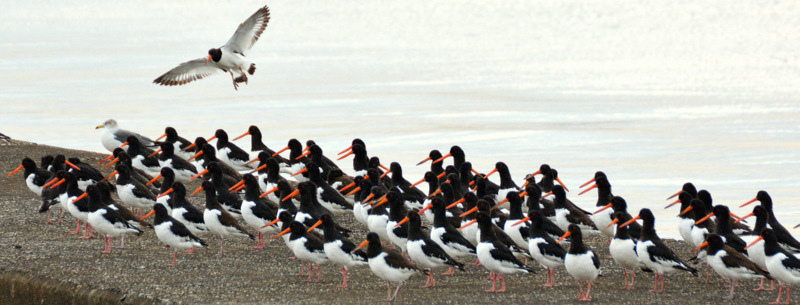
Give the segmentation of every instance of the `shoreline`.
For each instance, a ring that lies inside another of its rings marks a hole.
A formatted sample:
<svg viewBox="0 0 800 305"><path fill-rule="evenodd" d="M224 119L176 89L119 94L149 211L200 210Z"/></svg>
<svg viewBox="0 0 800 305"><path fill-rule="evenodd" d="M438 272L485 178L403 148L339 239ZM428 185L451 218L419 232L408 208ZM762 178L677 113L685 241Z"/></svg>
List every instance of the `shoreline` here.
<svg viewBox="0 0 800 305"><path fill-rule="evenodd" d="M15 297L33 302L58 303L126 304L159 303L167 304L270 303L315 304L324 303L372 303L384 299L386 291L385 283L364 267L351 269L348 289L335 288L341 283L341 269L331 264L322 264L323 278L322 283L303 283L305 277L293 275L299 270L299 261L286 259L292 255L282 242L271 242L262 250L251 250L256 243L247 239L226 239L226 255L217 257L218 238L208 235L202 236L209 244L208 249L200 249L194 254L179 253L177 266L171 268L164 266L171 261L172 253L159 242L151 229L140 236L128 236L125 249L115 249L109 254L101 254L102 239L81 240L66 232L74 229L75 221L67 214L62 225L47 225L43 214L36 213L41 200L28 191L19 173L13 176L0 175L0 218L0 232L3 242L0 248L0 283L13 283L0 292L0 302ZM577 303L578 288L574 280L561 268L556 271L556 287L546 289L539 286L545 283L544 269L535 266L536 274L508 276L508 292L499 294L482 292L491 287L491 282L483 281L489 272L481 266L467 266L466 271L447 277L437 275L445 270L435 270L438 287L427 289L418 288L426 282L423 275L414 276L402 286L395 302L413 304L423 299L427 303L521 303L536 300L552 303ZM704 274L697 278L683 272L666 275L667 292L659 295L649 294L654 279L651 274L638 272L635 293L619 293L622 280L620 269L609 257L605 237L587 237L587 243L600 257L604 275L594 282L591 301L596 304L676 304L716 302L728 292L719 277L712 272L712 284L703 284ZM0 167L8 174L26 155L38 162L46 154L64 154L94 164L107 155L13 140L10 145L0 145ZM764 303L773 301L777 292L752 292L759 281L740 281L733 303ZM664 240L684 261L692 256L689 246L679 241ZM366 234L365 228L353 221L342 221L342 225L354 230L351 241L361 242ZM188 198L197 206L201 206L202 197L196 196ZM462 263L472 263L475 258L460 258ZM109 169L100 169L105 174L111 173ZM194 182L186 188L197 188Z"/></svg>

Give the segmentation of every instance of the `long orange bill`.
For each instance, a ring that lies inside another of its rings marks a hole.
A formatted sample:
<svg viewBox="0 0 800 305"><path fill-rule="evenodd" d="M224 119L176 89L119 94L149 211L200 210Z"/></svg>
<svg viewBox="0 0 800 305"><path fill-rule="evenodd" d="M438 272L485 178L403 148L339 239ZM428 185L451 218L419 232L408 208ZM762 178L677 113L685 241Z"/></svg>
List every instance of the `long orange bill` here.
<svg viewBox="0 0 800 305"><path fill-rule="evenodd" d="M527 180L525 180L525 181L521 187L521 188L525 188L530 182Z"/></svg>
<svg viewBox="0 0 800 305"><path fill-rule="evenodd" d="M285 151L290 149L289 146L287 146L273 154L273 158L274 156L278 156L281 153Z"/></svg>
<svg viewBox="0 0 800 305"><path fill-rule="evenodd" d="M291 227L289 227L278 234L274 236L271 237L271 239L276 239L290 232L291 232Z"/></svg>
<svg viewBox="0 0 800 305"><path fill-rule="evenodd" d="M244 184L244 180L242 180L238 182L229 188L229 191L231 191L235 189Z"/></svg>
<svg viewBox="0 0 800 305"><path fill-rule="evenodd" d="M374 204L373 208L381 205L388 201L389 200L385 198L385 196L383 197L377 201L378 202Z"/></svg>
<svg viewBox="0 0 800 305"><path fill-rule="evenodd" d="M249 174L252 174L257 172L266 168L268 166L265 164L263 165L262 165L255 169L249 172Z"/></svg>
<svg viewBox="0 0 800 305"><path fill-rule="evenodd" d="M209 55L206 60L205 63L205 64L209 64L207 63L212 59L212 55Z"/></svg>
<svg viewBox="0 0 800 305"><path fill-rule="evenodd" d="M207 142L211 142L211 141L216 139L216 135L214 135L207 139Z"/></svg>
<svg viewBox="0 0 800 305"><path fill-rule="evenodd" d="M593 189L598 187L597 184L595 184L590 187L580 192L578 195L581 195Z"/></svg>
<svg viewBox="0 0 800 305"><path fill-rule="evenodd" d="M389 170L391 169L382 164L379 164L379 168L380 167L387 171L391 171Z"/></svg>
<svg viewBox="0 0 800 305"><path fill-rule="evenodd" d="M163 134L154 141L155 142L156 142L162 139L167 136L167 133L165 133Z"/></svg>
<svg viewBox="0 0 800 305"><path fill-rule="evenodd" d="M114 158L112 161L102 167L104 169L111 166L112 165L118 162L119 160L119 158Z"/></svg>
<svg viewBox="0 0 800 305"><path fill-rule="evenodd" d="M709 243L706 241L704 242L700 245L689 252L694 252L698 251L703 248L707 246L708 246Z"/></svg>
<svg viewBox="0 0 800 305"><path fill-rule="evenodd" d="M515 226L519 225L526 222L530 220L530 217L526 217L512 224L512 227Z"/></svg>
<svg viewBox="0 0 800 305"><path fill-rule="evenodd" d="M736 222L739 222L741 219L742 218L738 216L731 212L729 213L732 218L736 219Z"/></svg>
<svg viewBox="0 0 800 305"><path fill-rule="evenodd" d="M666 200L671 200L671 199L676 197L680 195L683 191L684 190L681 190L672 195L667 198Z"/></svg>
<svg viewBox="0 0 800 305"><path fill-rule="evenodd" d="M162 177L162 176L163 175L159 174L151 180L149 181L148 182L146 185L150 185L152 184Z"/></svg>
<svg viewBox="0 0 800 305"><path fill-rule="evenodd" d="M503 199L494 206L493 208L501 205L504 203L508 202L508 200L509 199L505 198Z"/></svg>
<svg viewBox="0 0 800 305"><path fill-rule="evenodd" d="M438 189L427 198L432 198L437 195L441 193L441 189Z"/></svg>
<svg viewBox="0 0 800 305"><path fill-rule="evenodd" d="M612 205L611 203L610 203L605 206L599 209L592 214L595 214L601 212L613 206Z"/></svg>
<svg viewBox="0 0 800 305"><path fill-rule="evenodd" d="M158 149L152 153L153 154L148 155L148 158L156 156L156 155L162 151L162 149L160 148Z"/></svg>
<svg viewBox="0 0 800 305"><path fill-rule="evenodd" d="M342 157L337 158L337 160L341 160L353 154L353 151L349 151L347 154L340 156Z"/></svg>
<svg viewBox="0 0 800 305"><path fill-rule="evenodd" d="M569 191L569 190L561 180L560 178L556 177L555 179L568 193Z"/></svg>
<svg viewBox="0 0 800 305"><path fill-rule="evenodd" d="M745 247L745 251L746 250L751 247L758 242L764 239L762 238L764 237L760 236L759 237L755 239L755 240Z"/></svg>
<svg viewBox="0 0 800 305"><path fill-rule="evenodd" d="M638 215L634 217L630 220L626 222L619 226L621 227L625 227L630 224L634 222L639 219L640 219L640 215L639 217Z"/></svg>
<svg viewBox="0 0 800 305"><path fill-rule="evenodd" d="M412 184L410 187L414 187L420 184L425 181L425 178L422 179Z"/></svg>
<svg viewBox="0 0 800 305"><path fill-rule="evenodd" d="M202 171L197 174L194 175L189 179L192 180L203 175L208 173L208 170L206 169Z"/></svg>
<svg viewBox="0 0 800 305"><path fill-rule="evenodd" d="M359 187L357 187L345 195L345 197L348 197L356 193L362 189Z"/></svg>
<svg viewBox="0 0 800 305"><path fill-rule="evenodd" d="M524 197L528 194L527 191L522 191L524 192L519 193L519 197Z"/></svg>
<svg viewBox="0 0 800 305"><path fill-rule="evenodd" d="M234 192L238 192L242 190L246 187L243 183L241 186L240 184L240 186L233 190L231 191Z"/></svg>
<svg viewBox="0 0 800 305"><path fill-rule="evenodd" d="M194 155L188 159L187 158L187 162L193 160L198 157L202 155L203 155L203 151L200 151Z"/></svg>
<svg viewBox="0 0 800 305"><path fill-rule="evenodd" d="M593 178L583 184L578 187L581 188L582 188L588 185L593 182L595 182L595 179Z"/></svg>
<svg viewBox="0 0 800 305"><path fill-rule="evenodd" d="M453 155L449 153L440 158L436 160L435 160L432 162L433 164L441 162L448 157L450 157Z"/></svg>
<svg viewBox="0 0 800 305"><path fill-rule="evenodd" d="M432 204L428 204L428 205L424 207L424 208L419 211L418 212L419 215L421 215L427 210L432 208Z"/></svg>
<svg viewBox="0 0 800 305"><path fill-rule="evenodd" d="M693 207L691 206L689 206L680 213L679 216L681 216L687 213L693 209Z"/></svg>
<svg viewBox="0 0 800 305"><path fill-rule="evenodd" d="M665 209L667 209L675 205L676 204L680 203L680 200L679 199L675 201L666 206Z"/></svg>
<svg viewBox="0 0 800 305"><path fill-rule="evenodd" d="M88 193L84 192L83 194L76 198L72 201L74 203L79 201L88 196Z"/></svg>
<svg viewBox="0 0 800 305"><path fill-rule="evenodd" d="M53 188L55 188L62 184L66 181L65 178L61 178L63 179L58 180L58 182L57 182L51 186L51 190Z"/></svg>
<svg viewBox="0 0 800 305"><path fill-rule="evenodd" d="M265 225L260 228L265 228L276 224L276 223L280 221L280 219L276 218L276 219Z"/></svg>
<svg viewBox="0 0 800 305"><path fill-rule="evenodd" d="M282 199L281 201L285 201L298 195L301 192L297 189Z"/></svg>
<svg viewBox="0 0 800 305"><path fill-rule="evenodd" d="M72 163L68 161L65 161L65 163L74 169L79 170L77 171L81 171L81 169Z"/></svg>
<svg viewBox="0 0 800 305"><path fill-rule="evenodd" d="M478 209L477 207L473 207L472 209L466 211L459 216L463 218L465 216L475 212L479 210Z"/></svg>
<svg viewBox="0 0 800 305"><path fill-rule="evenodd" d="M52 179L44 185L41 187L44 188L51 186L54 183L58 182L60 179L55 178L57 179Z"/></svg>
<svg viewBox="0 0 800 305"><path fill-rule="evenodd" d="M156 197L157 199L172 193L174 190L171 188L169 189L163 193L161 194Z"/></svg>
<svg viewBox="0 0 800 305"><path fill-rule="evenodd" d="M248 135L250 135L249 131L247 132L246 132L243 134L233 139L232 141L235 141L240 139Z"/></svg>
<svg viewBox="0 0 800 305"><path fill-rule="evenodd" d="M542 195L542 198L544 198L553 194L552 190L551 192L545 193L547 194Z"/></svg>
<svg viewBox="0 0 800 305"><path fill-rule="evenodd" d="M190 196L194 195L198 193L203 190L203 189L202 185L201 187L197 188L195 191L190 194Z"/></svg>
<svg viewBox="0 0 800 305"><path fill-rule="evenodd" d="M541 172L540 170L537 171L531 174L531 176L535 176L542 173Z"/></svg>
<svg viewBox="0 0 800 305"><path fill-rule="evenodd" d="M184 151L187 151L195 147L196 145L196 143L191 143L190 145L185 148L181 149Z"/></svg>
<svg viewBox="0 0 800 305"><path fill-rule="evenodd" d="M302 151L303 153L304 151L304 153L309 151L310 147L308 146L306 146Z"/></svg>
<svg viewBox="0 0 800 305"><path fill-rule="evenodd" d="M155 214L155 210L151 210L149 213L144 216L140 218L140 221L142 221L147 218L148 218L153 215Z"/></svg>
<svg viewBox="0 0 800 305"><path fill-rule="evenodd" d="M98 164L101 164L110 160L114 158L114 155L113 154L99 161L98 160Z"/></svg>
<svg viewBox="0 0 800 305"><path fill-rule="evenodd" d="M310 151L305 151L304 153L297 157L296 158L295 160L299 160L309 155L310 155Z"/></svg>
<svg viewBox="0 0 800 305"><path fill-rule="evenodd" d="M316 228L323 223L321 222L323 221L319 220L307 230L307 232L311 232L312 230Z"/></svg>
<svg viewBox="0 0 800 305"><path fill-rule="evenodd" d="M480 175L480 173L476 170L474 168L470 170L472 171L472 173L476 175Z"/></svg>
<svg viewBox="0 0 800 305"><path fill-rule="evenodd" d="M366 240L362 242L357 248L350 252L352 253L359 250L364 247L368 245L370 241Z"/></svg>
<svg viewBox="0 0 800 305"><path fill-rule="evenodd" d="M606 229L610 228L610 227L619 222L619 219L615 217L613 221L608 225L607 225Z"/></svg>
<svg viewBox="0 0 800 305"><path fill-rule="evenodd" d="M303 168L303 169L291 175L293 177L299 175L303 173L305 173L309 170L307 168Z"/></svg>
<svg viewBox="0 0 800 305"><path fill-rule="evenodd" d="M7 175L10 176L11 176L16 173L23 169L24 167L25 166L21 165L14 170Z"/></svg>
<svg viewBox="0 0 800 305"><path fill-rule="evenodd" d="M421 161L416 164L418 166L423 164L426 163L426 162L432 160L430 159L432 158L429 157L425 158L425 159Z"/></svg>
<svg viewBox="0 0 800 305"><path fill-rule="evenodd" d="M351 182L351 183L340 189L339 188L339 192L343 192L347 190L348 189L353 188L351 187L355 186L355 182Z"/></svg>
<svg viewBox="0 0 800 305"><path fill-rule="evenodd" d="M395 228L400 226L406 223L410 220L408 217L406 217L403 219L395 225Z"/></svg>
<svg viewBox="0 0 800 305"><path fill-rule="evenodd" d="M353 145L349 146L343 150L336 154L339 155L343 154L350 151L351 151L353 146L351 146Z"/></svg>
<svg viewBox="0 0 800 305"><path fill-rule="evenodd" d="M702 218L698 220L697 220L695 224L699 224L706 221L706 220L710 219L713 215L713 213L709 213L709 214Z"/></svg>
<svg viewBox="0 0 800 305"><path fill-rule="evenodd" d="M736 223L741 222L750 217L754 216L755 214L751 212L751 213L748 214L740 218L735 221ZM796 225L795 229L797 227Z"/></svg>
<svg viewBox="0 0 800 305"><path fill-rule="evenodd" d="M101 180L102 181L100 182L105 181L118 174L118 171L115 171L113 172L109 175L105 177Z"/></svg>
<svg viewBox="0 0 800 305"><path fill-rule="evenodd" d="M459 230L461 230L477 222L477 219L474 219L466 223L460 227L459 226Z"/></svg>
<svg viewBox="0 0 800 305"><path fill-rule="evenodd" d="M474 186L476 182L475 181L475 180L471 181L470 181L469 185L470 187Z"/></svg>
<svg viewBox="0 0 800 305"><path fill-rule="evenodd" d="M259 197L262 198L278 190L278 187L277 186L272 189L260 195Z"/></svg>
<svg viewBox="0 0 800 305"><path fill-rule="evenodd" d="M128 145L129 144L127 141L123 143L118 147L121 148L122 148Z"/></svg>
<svg viewBox="0 0 800 305"><path fill-rule="evenodd" d="M571 236L571 231L568 231L556 242L559 243L566 238L570 236Z"/></svg>
<svg viewBox="0 0 800 305"><path fill-rule="evenodd" d="M457 201L447 206L446 209L448 209L452 208L456 206L460 203L462 203L466 200L463 198L462 198Z"/></svg>
<svg viewBox="0 0 800 305"><path fill-rule="evenodd" d="M374 199L374 195L375 194L371 193L362 201L362 203L366 203L370 201L373 197Z"/></svg>
<svg viewBox="0 0 800 305"><path fill-rule="evenodd" d="M437 179L440 179L446 175L446 172L444 172L440 173L438 176L437 174Z"/></svg>
<svg viewBox="0 0 800 305"><path fill-rule="evenodd" d="M261 160L257 157L251 160L247 163L245 164L247 165L251 164L257 161L259 161Z"/></svg>
<svg viewBox="0 0 800 305"><path fill-rule="evenodd" d="M381 174L379 178L382 178L389 174L391 171L392 170L388 170L386 171L382 174Z"/></svg>
<svg viewBox="0 0 800 305"><path fill-rule="evenodd" d="M495 168L493 169L484 176L484 178L487 178L493 174L498 171L497 168Z"/></svg>
<svg viewBox="0 0 800 305"><path fill-rule="evenodd" d="M740 208L742 208L758 200L757 198L754 198L749 201L741 205L740 204Z"/></svg>

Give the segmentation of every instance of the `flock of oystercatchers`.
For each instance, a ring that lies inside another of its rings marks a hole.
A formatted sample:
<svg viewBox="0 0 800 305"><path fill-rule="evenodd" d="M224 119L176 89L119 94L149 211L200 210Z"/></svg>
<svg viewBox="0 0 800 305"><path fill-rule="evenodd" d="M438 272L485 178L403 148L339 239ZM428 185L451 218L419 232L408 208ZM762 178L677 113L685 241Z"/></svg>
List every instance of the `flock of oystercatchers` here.
<svg viewBox="0 0 800 305"><path fill-rule="evenodd" d="M624 271L624 289L633 289L636 270L655 273L654 293L665 292L664 275L680 270L698 276L697 265L706 264L706 281L711 268L729 282L731 299L740 279L762 279L758 290L766 290L764 280L779 280L778 303L789 303L792 284L800 283L800 244L775 218L769 193L762 191L740 207L759 201L750 214L738 218L725 205L713 205L710 193L687 182L669 206L681 204L679 230L684 241L697 248L693 266L681 260L656 234L654 214L645 207L635 216L629 215L625 199L612 194L609 178L599 170L592 179L582 185L580 195L597 188L597 211L591 214L571 202L556 169L545 164L527 177L521 187L512 179L509 168L501 161L485 175L472 168L460 146L453 146L446 156L433 149L418 165L430 162L430 170L416 184L404 179L401 165L393 161L388 168L376 157L368 157L365 143L359 138L339 154L338 161L353 156L353 176L346 174L311 140L305 146L293 138L284 149L273 151L263 143L259 128L251 125L247 132L231 141L222 129L209 138L197 137L193 143L179 136L171 126L156 141L120 128L113 119L103 123L102 144L113 154L100 162L116 168L109 176L88 164L62 155L43 157L41 167L27 157L9 176L24 169L24 182L42 201L40 212L48 212L47 221L52 224L49 207L58 206L78 219L75 235L85 222L83 238L92 238L95 230L104 237L104 253L111 253L113 237L120 237L123 247L125 235L153 228L158 239L175 251L170 266L175 266L178 252L208 246L199 236L217 235L220 241L219 255L223 255L223 238L237 236L259 239L254 249L264 248L265 233L272 239L280 238L301 262L301 273L308 271L308 282L321 280L320 264L333 263L343 268L343 287L347 287L348 268L365 265L388 285L388 300L394 299L402 283L417 272L427 275L426 287L436 286L433 270L450 267L444 275L466 268L462 260L476 257L475 263L489 270L493 284L489 292L504 292L506 274L535 272L537 263L546 269L546 288L555 284L554 270L563 266L580 285L579 301L589 301L592 283L601 274L599 258L583 240L583 235L602 234L608 237L611 257ZM351 231L336 222L343 217L353 217L370 231L359 245L349 240ZM205 198L205 208L195 207L186 197L203 191ZM249 153L232 142L250 135L251 147ZM202 176L201 186L189 195L185 184ZM743 225L743 219L756 216L754 228ZM415 186L428 183L427 193ZM445 159L452 158L454 164L444 167ZM499 184L488 178L497 172ZM144 220L155 214L152 225ZM288 150L288 158L280 155ZM781 300L785 288L786 300Z"/></svg>

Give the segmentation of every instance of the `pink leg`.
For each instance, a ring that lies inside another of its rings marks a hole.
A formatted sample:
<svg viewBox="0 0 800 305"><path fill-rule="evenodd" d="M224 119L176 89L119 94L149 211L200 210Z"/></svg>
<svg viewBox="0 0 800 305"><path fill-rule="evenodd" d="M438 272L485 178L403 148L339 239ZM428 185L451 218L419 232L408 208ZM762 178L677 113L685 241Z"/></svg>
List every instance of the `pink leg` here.
<svg viewBox="0 0 800 305"><path fill-rule="evenodd" d="M479 260L480 259L476 259L476 261L471 265L476 266L481 266L481 264Z"/></svg>
<svg viewBox="0 0 800 305"><path fill-rule="evenodd" d="M348 270L346 267L342 267L343 271L343 284L337 287L340 288L346 288L347 286Z"/></svg>
<svg viewBox="0 0 800 305"><path fill-rule="evenodd" d="M790 303L791 289L791 285L786 284L788 285L786 285L787 290L786 297L786 301L782 303L784 304L788 304Z"/></svg>
<svg viewBox="0 0 800 305"><path fill-rule="evenodd" d="M770 280L770 287L769 289L765 289L765 290L772 291L774 290L774 280Z"/></svg>
<svg viewBox="0 0 800 305"><path fill-rule="evenodd" d="M47 215L47 222L45 223L50 224L54 224L51 220L51 212L48 208Z"/></svg>
<svg viewBox="0 0 800 305"><path fill-rule="evenodd" d="M316 282L320 282L321 280L321 268L319 264L317 264L318 277L317 278Z"/></svg>
<svg viewBox="0 0 800 305"><path fill-rule="evenodd" d="M779 285L779 293L777 298L775 302L768 303L771 304L781 304L781 302L780 301L783 290L784 285Z"/></svg>
<svg viewBox="0 0 800 305"><path fill-rule="evenodd" d="M454 273L454 267L451 266L448 270L447 272L440 274L444 276L449 275L453 275Z"/></svg>
<svg viewBox="0 0 800 305"><path fill-rule="evenodd" d="M112 238L110 237L104 237L105 245L105 249L102 253L106 254L111 253L111 248Z"/></svg>
<svg viewBox="0 0 800 305"><path fill-rule="evenodd" d="M169 267L175 266L176 262L177 256L178 251L174 251L174 253L173 260L171 264L167 264L167 266L171 266Z"/></svg>
<svg viewBox="0 0 800 305"><path fill-rule="evenodd" d="M428 275L426 282L427 283L423 286L420 287L422 288L426 288L433 287L433 283L432 285L433 279L433 271L431 270Z"/></svg>
<svg viewBox="0 0 800 305"><path fill-rule="evenodd" d="M304 261L301 261L301 269L299 273L296 274L294 274L299 276L306 275L305 270L305 265L306 265Z"/></svg>
<svg viewBox="0 0 800 305"><path fill-rule="evenodd" d="M262 249L265 247L264 242L264 237L263 233L259 232L258 233L258 242L257 246L252 248L253 249Z"/></svg>
<svg viewBox="0 0 800 305"><path fill-rule="evenodd" d="M627 270L624 268L622 268L623 276L623 290L627 289L628 285L627 274Z"/></svg>
<svg viewBox="0 0 800 305"><path fill-rule="evenodd" d="M582 288L582 284L579 280L578 283L580 291L579 296L579 297L576 299L580 301L581 300L585 297L585 294Z"/></svg>
<svg viewBox="0 0 800 305"><path fill-rule="evenodd" d="M633 270L631 273L630 281L630 285L628 289L632 289L630 290L636 289L634 288L634 284L635 278L636 270Z"/></svg>
<svg viewBox="0 0 800 305"><path fill-rule="evenodd" d="M195 247L191 247L191 248L185 251L185 253L195 253L196 249Z"/></svg>
<svg viewBox="0 0 800 305"><path fill-rule="evenodd" d="M486 290L486 292L492 292L496 291L496 286L497 274L493 273L490 273L490 277L491 277L493 281L493 285L491 289L490 290Z"/></svg>
<svg viewBox="0 0 800 305"><path fill-rule="evenodd" d="M77 222L77 227L74 231L70 231L69 234L76 234L80 233L81 226L82 222L79 218Z"/></svg>
<svg viewBox="0 0 800 305"><path fill-rule="evenodd" d="M504 275L500 274L496 275L501 279L502 284L502 288L501 289L496 291L497 292L505 292L506 290L505 282L504 277Z"/></svg>
<svg viewBox="0 0 800 305"><path fill-rule="evenodd" d="M592 282L589 282L587 288L586 292L582 301L591 301L590 294Z"/></svg>

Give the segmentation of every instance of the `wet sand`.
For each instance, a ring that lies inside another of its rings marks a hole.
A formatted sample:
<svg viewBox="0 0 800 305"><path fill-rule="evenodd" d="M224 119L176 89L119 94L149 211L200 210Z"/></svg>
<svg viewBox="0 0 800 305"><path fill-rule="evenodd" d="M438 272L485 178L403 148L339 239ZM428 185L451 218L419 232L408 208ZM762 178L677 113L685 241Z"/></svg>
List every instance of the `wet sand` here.
<svg viewBox="0 0 800 305"><path fill-rule="evenodd" d="M44 214L37 213L41 201L24 186L21 172L13 176L0 175L0 283L17 282L1 290L0 300L36 303L95 302L117 298L126 304L159 303L200 304L234 303L239 304L284 303L298 304L375 303L386 297L386 284L364 267L351 270L348 289L337 288L341 283L341 269L331 264L322 266L323 280L319 283L304 283L305 276L296 276L300 262L287 259L292 255L281 241L271 242L262 250L251 250L256 241L234 238L226 240L226 253L221 258L217 256L219 242L215 236L202 236L210 246L193 254L179 253L177 267L165 267L172 259L172 251L163 247L151 229L140 236L128 236L124 249L115 249L109 254L102 254L102 239L83 240L67 233L75 228L75 219L65 213L62 225L47 225ZM507 292L497 294L482 291L491 288L491 281L484 281L489 272L481 266L468 266L466 271L447 277L437 275L446 270L436 270L437 287L424 289L425 277L420 274L409 279L401 289L395 302L411 304L470 303L577 303L578 287L563 269L557 270L555 288L541 288L545 281L545 269L537 268L537 274L507 276ZM728 292L720 278L714 274L712 284L704 284L702 275L696 278L685 272L666 275L667 292L663 294L648 293L654 283L652 274L638 273L635 291L620 290L622 282L621 270L608 256L605 238L593 237L587 242L601 257L603 275L595 283L591 293L593 304L706 304L720 301ZM15 141L8 145L0 145L0 168L6 174L19 165L22 158L27 156L37 161L46 154L64 154L94 164L106 155ZM731 304L767 303L775 300L776 292L752 292L758 281L742 281ZM352 241L357 243L363 240L367 229L354 221L343 221L343 225L354 230ZM13 299L10 294L21 294L30 283L47 283L38 290L27 290L37 298ZM688 245L669 239L668 244L684 259L691 257ZM198 206L202 206L202 196L189 198ZM460 259L465 263L472 263L474 259Z"/></svg>

